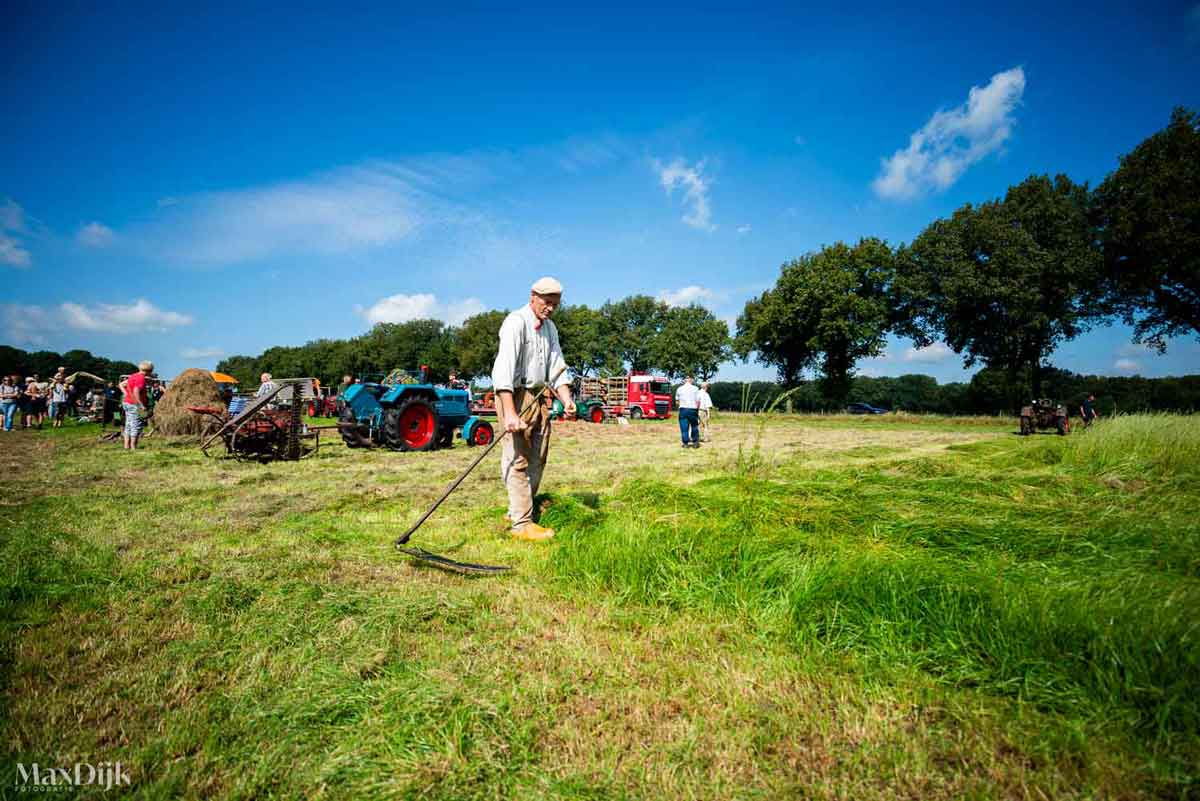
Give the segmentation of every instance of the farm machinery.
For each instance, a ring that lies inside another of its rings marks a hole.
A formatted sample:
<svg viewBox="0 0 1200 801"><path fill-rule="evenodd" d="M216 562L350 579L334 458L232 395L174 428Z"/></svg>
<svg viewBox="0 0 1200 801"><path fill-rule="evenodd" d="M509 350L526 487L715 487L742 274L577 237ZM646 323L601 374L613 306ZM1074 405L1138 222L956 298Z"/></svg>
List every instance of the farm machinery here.
<svg viewBox="0 0 1200 801"><path fill-rule="evenodd" d="M350 448L383 447L401 451L423 451L452 446L456 429L461 429L463 440L472 445L488 445L495 437L493 426L470 412L470 391L433 385L425 381L425 372L423 368L415 374L404 370L394 370L381 380L352 384L343 393L338 428L344 442Z"/></svg>
<svg viewBox="0 0 1200 801"><path fill-rule="evenodd" d="M1021 409L1020 416L1020 435L1027 436L1043 429L1055 429L1059 435L1066 435L1069 431L1069 419L1066 407L1062 404L1055 404L1051 399L1036 399Z"/></svg>
<svg viewBox="0 0 1200 801"><path fill-rule="evenodd" d="M202 452L208 457L210 448L218 439L223 442L227 455L238 459L265 462L277 460L293 461L314 454L319 447L319 430L309 428L302 422L301 413L306 403L313 396L312 379L279 379L273 391L255 398L244 404L239 403L230 407L188 406L188 410L196 414L212 418L220 425L201 445Z"/></svg>

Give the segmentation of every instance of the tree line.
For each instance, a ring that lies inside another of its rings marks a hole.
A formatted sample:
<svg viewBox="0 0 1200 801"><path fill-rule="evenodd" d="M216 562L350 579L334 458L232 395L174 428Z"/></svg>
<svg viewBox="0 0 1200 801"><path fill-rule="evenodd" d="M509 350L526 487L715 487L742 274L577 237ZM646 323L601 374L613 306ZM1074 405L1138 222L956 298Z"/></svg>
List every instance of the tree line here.
<svg viewBox="0 0 1200 801"><path fill-rule="evenodd" d="M975 374L969 382L938 383L932 376L917 374L888 377L853 376L850 381L845 403L866 403L885 410L953 415L960 414L994 414L1009 408L1010 396L1009 378L1003 370L984 368ZM1052 367L1042 372L1043 388L1046 395L1066 404L1072 415L1078 414L1078 407L1089 394L1096 395L1096 408L1102 414L1150 411L1193 412L1200 408L1200 375L1161 378L1123 377L1084 375ZM733 382L717 381L710 386L710 394L717 409L734 411L767 409L787 390L777 381ZM793 412L835 412L844 409L843 404L825 395L820 381L800 380L788 396ZM1018 395L1028 400L1033 394L1030 376L1027 372L1018 376ZM782 411L786 408L781 403L775 410Z"/></svg>
<svg viewBox="0 0 1200 801"><path fill-rule="evenodd" d="M118 381L120 376L137 372L137 366L132 362L109 359L94 355L86 350L70 350L64 353L43 350L31 352L0 344L0 375L15 375L26 377L37 375L45 380L53 376L58 367L65 367L68 375L82 370L108 380Z"/></svg>
<svg viewBox="0 0 1200 801"><path fill-rule="evenodd" d="M728 325L700 306L674 307L647 295L635 295L594 308L582 304L562 306L553 315L567 361L577 373L588 375L621 373L628 369L660 373L674 380L690 374L703 378L714 376L719 365L733 357ZM264 371L276 376L313 376L334 384L343 376L385 372L395 367L412 368L427 364L431 380L444 381L452 370L467 380L490 376L501 326L508 310L491 310L470 317L457 327L435 320L415 320L402 323L378 323L361 336L345 339L320 339L301 346L271 348L257 356L232 356L221 361L216 368L249 385L255 385Z"/></svg>
<svg viewBox="0 0 1200 801"><path fill-rule="evenodd" d="M865 238L852 246L839 242L784 264L774 287L748 302L737 322L735 353L775 368L784 387L799 386L805 371L816 371L821 395L838 405L850 396L856 361L881 354L890 332L911 338L920 348L942 340L969 367L979 364L1003 376L1010 408L1029 394L1044 396L1051 367L1046 359L1058 346L1099 325L1119 319L1134 327L1134 341L1164 351L1168 337L1200 334L1200 115L1177 107L1167 127L1139 144L1094 191L1064 176L1032 176L1008 190L1003 198L964 207L926 227L912 242L893 248L878 238Z"/></svg>

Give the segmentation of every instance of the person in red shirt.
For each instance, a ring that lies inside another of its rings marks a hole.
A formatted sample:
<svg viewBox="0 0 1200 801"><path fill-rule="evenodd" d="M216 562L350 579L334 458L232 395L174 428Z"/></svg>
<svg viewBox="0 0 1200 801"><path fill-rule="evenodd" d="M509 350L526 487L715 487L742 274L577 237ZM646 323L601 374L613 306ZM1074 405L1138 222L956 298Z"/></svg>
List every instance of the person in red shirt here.
<svg viewBox="0 0 1200 801"><path fill-rule="evenodd" d="M136 449L141 435L143 422L142 414L148 403L146 378L153 372L153 364L147 360L139 363L139 371L125 378L119 385L122 392L122 406L124 414L124 448L128 450Z"/></svg>

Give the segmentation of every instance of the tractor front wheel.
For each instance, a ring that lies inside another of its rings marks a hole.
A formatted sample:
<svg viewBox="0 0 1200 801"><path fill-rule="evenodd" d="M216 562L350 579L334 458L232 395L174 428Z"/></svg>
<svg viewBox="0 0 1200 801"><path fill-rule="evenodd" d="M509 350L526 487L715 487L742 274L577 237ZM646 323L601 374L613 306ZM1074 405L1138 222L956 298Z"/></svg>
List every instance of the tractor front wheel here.
<svg viewBox="0 0 1200 801"><path fill-rule="evenodd" d="M594 423L599 424L604 422L605 418L605 412L602 406L596 406L589 412L589 419Z"/></svg>
<svg viewBox="0 0 1200 801"><path fill-rule="evenodd" d="M485 446L490 444L494 438L494 430L491 424L485 421L481 421L472 428L470 436L469 444L477 446Z"/></svg>
<svg viewBox="0 0 1200 801"><path fill-rule="evenodd" d="M338 417L338 426L339 432L346 446L350 448L356 448L365 447L367 444L362 434L361 429L353 410L349 405L344 405Z"/></svg>
<svg viewBox="0 0 1200 801"><path fill-rule="evenodd" d="M393 449L403 451L427 451L433 449L437 443L438 423L436 411L432 404L422 398L410 398L398 407L387 411L384 418L384 431L386 444Z"/></svg>

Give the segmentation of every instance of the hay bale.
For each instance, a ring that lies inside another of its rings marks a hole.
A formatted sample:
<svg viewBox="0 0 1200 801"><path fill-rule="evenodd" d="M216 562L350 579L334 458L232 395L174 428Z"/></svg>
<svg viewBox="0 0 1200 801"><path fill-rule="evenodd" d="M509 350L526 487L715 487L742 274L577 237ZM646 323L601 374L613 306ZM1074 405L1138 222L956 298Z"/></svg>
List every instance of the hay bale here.
<svg viewBox="0 0 1200 801"><path fill-rule="evenodd" d="M208 371L192 368L186 370L171 382L170 387L154 407L154 426L157 433L167 436L184 437L203 437L215 432L221 425L210 416L197 414L188 410L188 406L205 406L225 409L226 405L222 399L220 389Z"/></svg>

